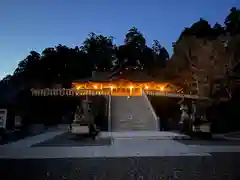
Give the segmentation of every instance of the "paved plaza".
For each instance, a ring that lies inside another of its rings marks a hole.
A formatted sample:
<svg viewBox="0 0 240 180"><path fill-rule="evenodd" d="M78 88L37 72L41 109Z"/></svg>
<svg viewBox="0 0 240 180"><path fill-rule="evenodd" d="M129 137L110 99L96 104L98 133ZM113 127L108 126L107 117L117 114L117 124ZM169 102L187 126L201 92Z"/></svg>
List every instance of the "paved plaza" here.
<svg viewBox="0 0 240 180"><path fill-rule="evenodd" d="M172 139L172 138L176 136L176 133L165 132L167 133L159 132L142 131L136 132L115 132L109 133L107 132L100 134L96 141L87 138L75 137L64 130L58 130L50 132L44 133L36 136L30 137L4 145L0 146L0 158L11 158L13 157L17 159L28 158L68 158L70 157L75 158L90 157L88 158L97 157L123 157L146 156L173 156L182 155L186 156L193 155L209 155L205 153L197 151L193 148Z"/></svg>
<svg viewBox="0 0 240 180"><path fill-rule="evenodd" d="M164 179L206 179L236 179L240 174L237 169L240 164L240 145L223 142L217 145L209 141L209 144L199 145L193 140L173 140L174 136L170 136L171 132L132 132L119 134L121 132L112 133L111 143L102 143L102 139L108 139L110 134L106 132L102 134L95 142L90 143L88 138L78 140L74 140L70 134L64 130L58 130L44 133L33 137L29 137L15 142L0 146L0 159L1 179L19 179L19 177L26 179L109 179ZM7 174L7 169L11 169L14 173ZM128 139L125 135L128 134Z"/></svg>
<svg viewBox="0 0 240 180"><path fill-rule="evenodd" d="M110 180L159 180L163 179L170 180L214 180L240 180L240 172L237 167L240 167L240 142L220 139L208 141L200 140L194 140L185 135L174 132L163 132L159 131L146 103L141 99L137 98L115 97L112 100L112 109L111 113L112 117L111 124L113 132L101 132L95 141L89 137L83 136L77 136L68 132L68 126L64 125L59 126L41 134L8 143L0 146L0 179L9 180L9 179L40 180ZM131 116L130 120L127 116Z"/></svg>

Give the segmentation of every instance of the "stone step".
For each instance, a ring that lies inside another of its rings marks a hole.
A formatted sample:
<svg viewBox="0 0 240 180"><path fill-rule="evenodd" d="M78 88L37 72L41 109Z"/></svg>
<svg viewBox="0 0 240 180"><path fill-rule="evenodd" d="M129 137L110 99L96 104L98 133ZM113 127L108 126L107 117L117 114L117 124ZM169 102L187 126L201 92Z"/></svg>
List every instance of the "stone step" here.
<svg viewBox="0 0 240 180"><path fill-rule="evenodd" d="M132 97L128 99L125 97L112 97L112 110L113 108L112 117L112 122L113 126L112 130L120 131L121 130L150 130L156 130L156 124L153 118L152 112L148 109L150 109L148 104L142 95L141 97ZM128 117L130 114L132 117L130 120Z"/></svg>

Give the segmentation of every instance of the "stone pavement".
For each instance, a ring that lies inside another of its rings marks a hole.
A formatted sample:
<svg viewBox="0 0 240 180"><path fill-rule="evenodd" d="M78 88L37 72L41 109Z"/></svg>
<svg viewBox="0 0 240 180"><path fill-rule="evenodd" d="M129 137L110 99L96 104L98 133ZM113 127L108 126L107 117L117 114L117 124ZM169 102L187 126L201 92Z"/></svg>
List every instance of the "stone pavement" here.
<svg viewBox="0 0 240 180"><path fill-rule="evenodd" d="M0 179L29 179L33 180L38 179L45 179L58 180L63 179L74 180L107 179L138 180L157 180L161 179L182 180L194 179L198 180L205 179L226 180L230 179L237 180L240 176L238 169L240 165L240 146L218 146L218 147L195 145L187 145L175 140L161 138L156 136L163 136L172 133L168 132L155 133L154 137L150 132L143 132L138 134L134 132L127 134L133 138L125 138L127 133L111 133L115 135L111 146L72 147L32 147L32 145L49 140L54 141L54 137L61 135L67 131L59 130L38 135L34 137L27 138L11 144L0 146ZM232 153L222 152L224 150ZM13 173L8 173L10 169Z"/></svg>
<svg viewBox="0 0 240 180"><path fill-rule="evenodd" d="M38 158L66 158L97 157L119 157L150 156L192 156L192 155L199 156L206 156L210 154L208 154L197 151L193 148L189 148L188 146L173 140L165 140L159 136L159 140L155 134L155 137L149 136L151 138L147 138L147 132L145 132L145 138L143 134L139 133L138 138L135 131L133 134L135 134L135 137L129 138L127 139L123 136L120 138L113 137L112 144L109 146L102 146L70 147L56 146L52 147L49 145L46 147L31 147L34 145L47 140L52 139L56 136L61 135L67 131L59 130L58 131L45 133L37 136L31 137L12 143L0 147L0 158L14 158L18 159L31 158L31 159ZM148 135L152 135L149 133L148 131ZM159 135L165 135L160 133Z"/></svg>
<svg viewBox="0 0 240 180"><path fill-rule="evenodd" d="M99 138L101 139L108 138L112 135L112 140L111 144L101 146L101 145L93 146L95 145L87 146L62 146L60 141L58 140L59 146L55 144L51 146L51 138L54 142L54 138L63 134L67 132L63 130L57 130L50 132L44 133L39 135L23 139L15 142L0 146L0 158L18 158L22 159L27 158L64 158L99 157L131 157L140 156L144 157L159 156L159 157L164 156L208 156L213 152L240 152L240 144L227 144L223 142L223 144L216 144L212 143L207 144L195 143L184 143L184 140L179 141L174 140L174 136L178 137L178 133L164 132L150 132L146 131L140 132L122 132L124 133L116 132L108 133L103 131ZM33 146L45 141L49 141L48 146ZM191 142L193 140L185 140L187 142L187 141Z"/></svg>
<svg viewBox="0 0 240 180"><path fill-rule="evenodd" d="M162 131L126 131L124 132L101 132L100 136L103 137L112 137L116 139L129 139L133 138L152 139L156 139L175 140L179 139L181 140L190 139L192 138L186 135L174 132Z"/></svg>

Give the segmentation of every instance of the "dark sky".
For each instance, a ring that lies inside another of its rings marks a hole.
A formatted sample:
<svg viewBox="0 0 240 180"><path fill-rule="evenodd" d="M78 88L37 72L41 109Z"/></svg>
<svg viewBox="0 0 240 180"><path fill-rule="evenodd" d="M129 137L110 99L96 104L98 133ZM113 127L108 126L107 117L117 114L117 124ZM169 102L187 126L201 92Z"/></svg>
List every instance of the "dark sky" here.
<svg viewBox="0 0 240 180"><path fill-rule="evenodd" d="M112 35L115 39L115 43L119 44L123 43L124 35L131 26L136 26L145 36L149 46L155 38L171 52L171 45L179 36L184 27L189 26L200 18L206 19L212 24L216 22L222 23L227 14L229 9L233 6L240 7L240 0L147 0L55 0L40 0L36 1L24 0L2 0L0 4L0 78L14 71L19 61L25 58L30 50L35 50L41 52L44 48L60 44L71 46L80 45L87 36L89 32L101 33L105 35Z"/></svg>

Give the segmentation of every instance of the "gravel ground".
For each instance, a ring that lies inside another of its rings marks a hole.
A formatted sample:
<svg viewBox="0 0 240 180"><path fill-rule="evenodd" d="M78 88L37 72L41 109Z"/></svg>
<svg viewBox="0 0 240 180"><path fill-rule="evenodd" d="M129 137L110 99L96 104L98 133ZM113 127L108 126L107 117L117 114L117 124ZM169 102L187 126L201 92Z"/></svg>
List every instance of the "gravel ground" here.
<svg viewBox="0 0 240 180"><path fill-rule="evenodd" d="M110 138L106 138L102 139L96 138L96 140L92 140L92 138L86 135L87 136L74 135L70 132L67 132L63 134L57 136L52 139L34 145L31 147L54 147L58 146L60 147L67 146L71 147L76 146L100 146L111 145L111 140Z"/></svg>
<svg viewBox="0 0 240 180"><path fill-rule="evenodd" d="M238 168L240 165L240 153L213 153L213 157L204 157L196 156L192 157L188 156L170 157L147 157L125 158L91 158L69 159L50 159L28 160L0 160L0 179L9 180L17 180L21 179L28 180L59 180L63 179L74 180L107 180L111 179L118 180L160 180L160 179L175 180L181 179L182 180L208 180L212 179L219 180L239 180L240 174Z"/></svg>

